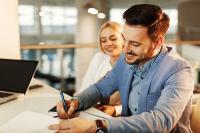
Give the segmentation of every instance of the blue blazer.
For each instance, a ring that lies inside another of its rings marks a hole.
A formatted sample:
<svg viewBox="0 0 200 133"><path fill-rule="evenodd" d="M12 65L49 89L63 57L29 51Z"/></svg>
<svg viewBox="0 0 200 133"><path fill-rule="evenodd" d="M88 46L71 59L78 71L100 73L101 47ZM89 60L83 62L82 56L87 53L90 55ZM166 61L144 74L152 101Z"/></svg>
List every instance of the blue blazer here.
<svg viewBox="0 0 200 133"><path fill-rule="evenodd" d="M108 97L118 89L115 88L119 88L122 104L122 117L114 118L108 120L109 126L109 133L123 133L121 132L130 133L137 132L144 133L148 133L152 132L154 133L177 132L181 132L187 133L191 132L190 126L191 104L191 99L193 92L193 86L194 88L193 79L191 65L181 57L169 47L165 47L163 46L162 50L151 67L146 77L140 82L143 82L141 88L142 91L139 98L138 109L138 115L131 115L128 105L129 99L129 93L131 89L131 84L134 79L134 74L129 65L125 61L123 53L115 66L110 73L109 73L102 79L96 84L91 86L81 95L79 95L80 99L84 102L84 107L89 106L90 102L87 98L94 96L92 101L94 102L96 98L103 99Z"/></svg>

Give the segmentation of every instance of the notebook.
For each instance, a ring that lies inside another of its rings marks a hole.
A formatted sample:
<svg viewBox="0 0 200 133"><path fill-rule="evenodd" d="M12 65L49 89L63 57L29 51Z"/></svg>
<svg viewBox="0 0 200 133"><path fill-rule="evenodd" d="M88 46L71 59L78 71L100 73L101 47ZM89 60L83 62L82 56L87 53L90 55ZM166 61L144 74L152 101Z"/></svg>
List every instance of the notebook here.
<svg viewBox="0 0 200 133"><path fill-rule="evenodd" d="M0 59L0 104L4 103L8 101L16 99L19 95L25 95L27 91L31 80L35 72L37 67L38 61L27 60L23 60L5 59Z"/></svg>

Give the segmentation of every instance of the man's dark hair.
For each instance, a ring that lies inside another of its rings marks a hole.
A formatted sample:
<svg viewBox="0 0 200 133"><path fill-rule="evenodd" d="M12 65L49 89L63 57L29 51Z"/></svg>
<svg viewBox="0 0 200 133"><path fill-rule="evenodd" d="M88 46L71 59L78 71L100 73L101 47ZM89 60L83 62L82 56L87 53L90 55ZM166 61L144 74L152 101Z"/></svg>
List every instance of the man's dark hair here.
<svg viewBox="0 0 200 133"><path fill-rule="evenodd" d="M170 20L168 16L163 12L162 11L160 7L156 5L148 4L137 4L139 5L135 5L126 10L123 14L123 19L124 19L126 24L131 25L140 25L146 27L147 27L148 30L147 30L149 37L153 40L157 39L159 35L165 35L165 34L167 31L169 26L169 22Z"/></svg>

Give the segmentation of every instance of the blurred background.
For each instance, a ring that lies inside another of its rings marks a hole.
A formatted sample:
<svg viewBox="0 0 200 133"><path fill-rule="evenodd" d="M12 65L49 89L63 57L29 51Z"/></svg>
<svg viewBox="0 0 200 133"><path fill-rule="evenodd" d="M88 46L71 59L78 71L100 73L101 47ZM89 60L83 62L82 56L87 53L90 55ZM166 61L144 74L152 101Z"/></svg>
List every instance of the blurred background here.
<svg viewBox="0 0 200 133"><path fill-rule="evenodd" d="M18 17L20 36L21 59L35 59L40 61L38 70L35 76L43 80L50 85L58 89L62 89L67 93L71 95L79 88L82 79L87 69L87 67L94 53L98 51L98 31L102 23L108 20L115 21L123 24L122 14L126 9L135 4L144 3L149 3L156 4L162 7L169 16L170 18L170 26L166 38L166 44L174 47L181 56L190 61L193 66L195 74L194 76L196 89L198 91L200 80L200 13L200 0L124 0L18 0Z"/></svg>
<svg viewBox="0 0 200 133"><path fill-rule="evenodd" d="M193 98L192 96L193 107L191 119L191 126L194 133L200 133L199 122L200 124L200 42L200 0L0 0L0 35L1 39L0 46L0 58L6 58L38 60L39 64L35 77L40 79L49 85L56 89L61 89L67 94L72 95L79 90L81 82L93 55L99 50L98 45L98 31L103 22L108 21L106 20L116 21L123 24L122 15L126 9L135 4L145 3L158 4L170 18L170 27L166 36L166 45L172 46L180 55L191 63L193 68L194 74L195 88Z"/></svg>

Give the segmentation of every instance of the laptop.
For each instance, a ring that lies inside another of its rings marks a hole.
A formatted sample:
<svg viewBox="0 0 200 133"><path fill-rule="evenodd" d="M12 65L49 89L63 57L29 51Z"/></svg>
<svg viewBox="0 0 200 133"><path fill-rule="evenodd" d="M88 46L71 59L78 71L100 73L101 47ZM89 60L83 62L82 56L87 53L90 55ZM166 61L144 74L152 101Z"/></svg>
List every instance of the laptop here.
<svg viewBox="0 0 200 133"><path fill-rule="evenodd" d="M19 95L25 95L27 91L31 80L35 72L37 67L38 61L26 60L5 59L0 59L0 104L16 99Z"/></svg>

